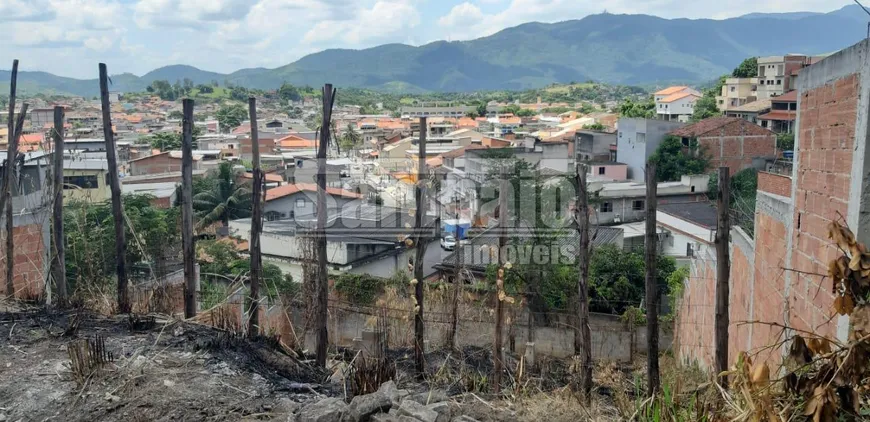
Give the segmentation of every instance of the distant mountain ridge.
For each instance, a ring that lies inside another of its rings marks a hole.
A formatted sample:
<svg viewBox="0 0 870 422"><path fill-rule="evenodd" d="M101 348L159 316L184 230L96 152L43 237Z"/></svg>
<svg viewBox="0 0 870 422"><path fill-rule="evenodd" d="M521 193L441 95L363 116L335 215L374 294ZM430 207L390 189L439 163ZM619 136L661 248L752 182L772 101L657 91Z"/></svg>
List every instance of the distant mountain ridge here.
<svg viewBox="0 0 870 422"><path fill-rule="evenodd" d="M799 12L776 14L755 13L724 20L696 19L666 19L645 15L596 14L581 19L549 24L533 22L506 29L490 36L468 41L454 42L438 41L417 47L400 44L387 44L363 50L331 49L306 56L293 63L273 69L244 69L228 74L204 71L188 65L173 65L156 69L140 77L130 74L112 75L112 91L143 91L152 81L163 79L172 82L188 78L198 84L214 81L262 89L275 89L283 83L317 86L329 81L339 87L354 87L396 91L463 91L537 88L552 83L592 80L609 83L644 84L678 80L690 83L710 80L730 71L746 57L790 53L827 54L847 47L866 37L867 16L856 4L828 13ZM98 81L67 78L43 72L19 72L19 84L25 90L91 96L98 94ZM0 89L8 88L9 71L0 71Z"/></svg>

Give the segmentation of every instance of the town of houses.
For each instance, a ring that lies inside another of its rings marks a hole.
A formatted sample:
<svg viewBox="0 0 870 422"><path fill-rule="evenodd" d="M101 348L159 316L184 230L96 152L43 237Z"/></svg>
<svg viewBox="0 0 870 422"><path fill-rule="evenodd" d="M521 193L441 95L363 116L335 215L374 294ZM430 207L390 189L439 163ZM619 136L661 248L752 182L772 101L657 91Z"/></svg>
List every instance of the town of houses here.
<svg viewBox="0 0 870 422"><path fill-rule="evenodd" d="M450 247L437 247L444 236L458 234L460 244L493 244L487 230L494 222L495 210L476 189L488 180L488 160L493 151L529 162L546 178L573 178L577 164L585 164L590 191L595 197L595 223L608 233L593 240L631 249L643 244L646 191L643 166L667 136L678 136L686 146L695 141L710 154L710 167L728 166L733 174L749 167L768 172L790 167L790 152L777 150L777 134L795 132L797 74L821 58L787 55L758 58L758 78L727 78L716 100L720 115L691 123L700 90L685 86L670 86L654 92L655 118L624 118L610 111L546 113L552 107L576 108L581 104L515 103L488 103L485 116L476 116L474 106L455 103L423 103L403 107L394 114L360 114L360 106L337 106L333 113L336 140L352 132L358 143L348 150L341 150L336 141L330 145L327 166L330 230L328 264L333 271L362 273L388 277L404 269L411 252L397 232L413 223L414 188L420 178L427 178L440 188L430 198L427 215L438 227L426 256L426 273L436 278L451 272L458 253ZM194 150L193 173L201 177L229 160L238 179L251 181L251 127L258 128L258 146L266 183L262 252L265 258L301 281L304 249L296 239L299 231L311 229L315 217L317 128L284 114L274 98L260 98L260 120L242 122L236 127L222 127L214 116L220 104L197 105L198 149ZM176 203L181 177L181 151L155 149L145 139L164 132L180 134L180 120L168 117L181 111L181 103L147 95L129 99L122 93L111 93L111 113L122 191L126 194L149 194L156 206L169 207ZM34 97L18 151L34 163L49 150L54 105L65 107L64 199L106 201L111 197L99 101L73 98L52 104ZM688 234L695 228L708 231L716 212L707 199L708 174L687 174L678 181L660 182L657 191L664 252L686 262L710 244ZM242 219L212 233L237 239L240 248L246 248L251 219ZM417 175L418 145L425 132L427 175ZM319 99L305 98L293 104L309 117L320 108ZM511 105L534 112L523 118L504 111ZM0 149L5 149L9 136L5 128L0 129ZM464 262L474 266L473 255Z"/></svg>

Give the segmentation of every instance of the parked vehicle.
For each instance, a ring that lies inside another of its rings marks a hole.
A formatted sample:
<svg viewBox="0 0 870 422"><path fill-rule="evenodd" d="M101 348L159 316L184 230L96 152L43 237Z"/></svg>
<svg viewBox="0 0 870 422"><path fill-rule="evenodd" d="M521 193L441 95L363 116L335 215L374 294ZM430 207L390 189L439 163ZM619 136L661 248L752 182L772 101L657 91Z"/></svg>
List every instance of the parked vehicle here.
<svg viewBox="0 0 870 422"><path fill-rule="evenodd" d="M441 248L445 250L450 251L454 250L454 249L456 245L456 240L454 236L452 235L447 235L443 237L442 238L440 242Z"/></svg>

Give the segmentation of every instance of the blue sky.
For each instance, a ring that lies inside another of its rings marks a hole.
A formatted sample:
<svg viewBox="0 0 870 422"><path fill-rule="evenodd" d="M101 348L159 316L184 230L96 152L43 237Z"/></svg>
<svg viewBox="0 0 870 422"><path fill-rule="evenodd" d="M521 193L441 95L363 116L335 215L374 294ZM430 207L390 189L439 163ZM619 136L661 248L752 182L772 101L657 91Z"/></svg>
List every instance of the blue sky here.
<svg viewBox="0 0 870 422"><path fill-rule="evenodd" d="M464 40L489 35L502 29L529 21L552 22L576 19L606 10L611 13L643 13L669 18L728 18L751 12L830 11L849 3L843 0L612 0L589 1L585 0L0 0L0 25L6 34L13 33L12 42L0 45L0 68L9 69L13 58L21 59L20 70L41 70L60 75L81 78L96 78L98 61L107 63L111 74L130 72L138 75L167 64L188 64L207 70L227 73L241 68L282 66L308 54L328 48L364 48L386 43L424 44L436 40Z"/></svg>

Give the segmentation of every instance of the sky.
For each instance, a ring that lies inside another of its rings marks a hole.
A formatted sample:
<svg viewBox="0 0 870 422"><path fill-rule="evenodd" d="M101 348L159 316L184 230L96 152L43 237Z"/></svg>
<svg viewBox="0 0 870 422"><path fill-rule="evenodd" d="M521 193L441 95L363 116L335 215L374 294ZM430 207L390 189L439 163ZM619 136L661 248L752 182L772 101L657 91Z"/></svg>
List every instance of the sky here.
<svg viewBox="0 0 870 422"><path fill-rule="evenodd" d="M110 75L128 72L140 75L162 66L173 64L189 64L204 70L227 73L243 68L260 67L274 68L290 63L308 54L330 48L360 49L388 43L419 45L438 40L459 41L490 35L502 29L530 21L553 22L582 18L594 13L642 13L668 18L702 18L723 19L753 12L833 11L847 4L846 0L513 0L0 0L0 25L13 39L0 45L0 69L9 69L14 58L20 59L20 71L38 70L76 78L96 79L99 62L107 63Z"/></svg>

